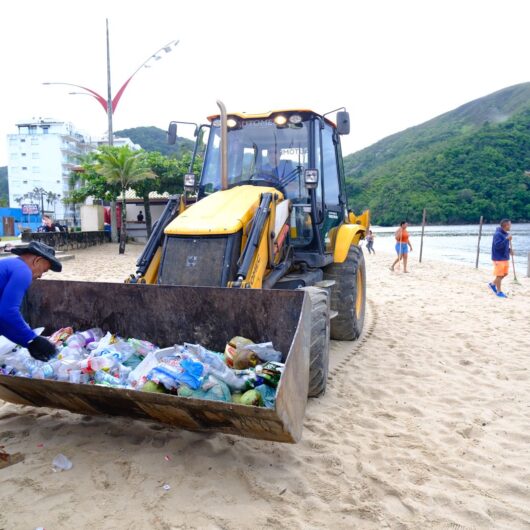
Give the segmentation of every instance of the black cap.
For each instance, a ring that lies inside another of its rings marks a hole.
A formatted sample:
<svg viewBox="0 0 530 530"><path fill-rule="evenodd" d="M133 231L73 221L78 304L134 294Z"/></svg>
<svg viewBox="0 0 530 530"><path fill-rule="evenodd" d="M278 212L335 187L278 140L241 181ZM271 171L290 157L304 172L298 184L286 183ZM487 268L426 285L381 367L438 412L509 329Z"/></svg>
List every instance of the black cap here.
<svg viewBox="0 0 530 530"><path fill-rule="evenodd" d="M27 254L27 253L42 257L50 262L51 270L55 272L61 272L62 268L62 264L60 262L55 256L55 250L51 247L41 242L33 241L26 245L22 245L12 248L11 251L13 254L20 255Z"/></svg>

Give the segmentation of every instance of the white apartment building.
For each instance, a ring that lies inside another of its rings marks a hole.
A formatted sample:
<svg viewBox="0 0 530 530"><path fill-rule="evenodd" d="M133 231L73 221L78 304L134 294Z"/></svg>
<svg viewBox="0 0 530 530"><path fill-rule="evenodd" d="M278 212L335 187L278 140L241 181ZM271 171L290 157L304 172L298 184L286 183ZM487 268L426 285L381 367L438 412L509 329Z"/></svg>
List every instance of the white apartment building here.
<svg viewBox="0 0 530 530"><path fill-rule="evenodd" d="M67 221L71 225L74 221L76 214L71 206L65 206L63 200L69 194L71 170L79 163L79 157L94 149L90 137L75 129L72 123L54 120L49 118L31 120L17 123L18 133L7 135L8 151L8 167L9 201L10 207L19 207L23 204L37 204L40 210L50 214L57 220ZM21 198L26 194L36 189L45 190L29 198Z"/></svg>

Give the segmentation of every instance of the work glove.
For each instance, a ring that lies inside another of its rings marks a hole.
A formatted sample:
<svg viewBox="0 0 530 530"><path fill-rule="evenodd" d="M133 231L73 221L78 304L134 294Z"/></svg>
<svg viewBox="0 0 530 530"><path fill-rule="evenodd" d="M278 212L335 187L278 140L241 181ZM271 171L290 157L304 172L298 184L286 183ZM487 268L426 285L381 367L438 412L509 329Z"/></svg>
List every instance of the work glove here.
<svg viewBox="0 0 530 530"><path fill-rule="evenodd" d="M27 348L31 356L36 359L45 362L51 358L56 355L56 349L55 345L43 337L37 336L33 340L29 342Z"/></svg>

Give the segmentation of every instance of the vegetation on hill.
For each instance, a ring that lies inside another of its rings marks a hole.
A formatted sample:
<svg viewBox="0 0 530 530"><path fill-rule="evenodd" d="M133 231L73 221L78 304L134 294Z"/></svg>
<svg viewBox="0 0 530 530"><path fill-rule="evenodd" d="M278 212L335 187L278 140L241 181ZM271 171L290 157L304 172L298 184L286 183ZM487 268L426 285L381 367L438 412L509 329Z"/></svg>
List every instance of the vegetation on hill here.
<svg viewBox="0 0 530 530"><path fill-rule="evenodd" d="M0 167L0 207L7 206L9 200L8 183L7 166L2 166L4 167Z"/></svg>
<svg viewBox="0 0 530 530"><path fill-rule="evenodd" d="M144 150L149 152L156 151L166 156L180 159L184 154L193 152L194 142L188 139L179 137L175 145L168 145L167 140L167 133L163 130L152 126L150 127L139 127L121 130L114 133L115 137L125 138L129 138L135 143L140 145Z"/></svg>
<svg viewBox="0 0 530 530"><path fill-rule="evenodd" d="M348 193L351 207L356 211L367 207L371 208L373 224L392 225L405 218L414 223L420 222L423 208L427 209L428 222L433 223L475 223L482 214L487 221L496 221L503 217L509 217L515 221L530 221L530 93L530 82L505 89L470 103L423 124L386 138L359 152L344 158Z"/></svg>

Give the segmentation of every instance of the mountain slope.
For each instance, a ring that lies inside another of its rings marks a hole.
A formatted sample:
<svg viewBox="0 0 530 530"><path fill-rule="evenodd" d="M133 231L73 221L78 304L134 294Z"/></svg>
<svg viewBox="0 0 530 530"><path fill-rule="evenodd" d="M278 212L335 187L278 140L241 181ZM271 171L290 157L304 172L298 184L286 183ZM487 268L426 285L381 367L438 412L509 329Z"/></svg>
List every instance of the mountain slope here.
<svg viewBox="0 0 530 530"><path fill-rule="evenodd" d="M194 143L187 139L178 137L176 145L167 145L167 136L166 131L152 126L150 127L139 127L121 130L114 133L116 137L129 138L135 143L139 144L145 151L157 151L166 156L180 158L186 152L191 153L193 149Z"/></svg>
<svg viewBox="0 0 530 530"><path fill-rule="evenodd" d="M429 222L438 223L476 222L481 215L492 222L506 216L521 221L530 219L530 180L525 171L530 169L530 82L511 87L471 102L425 123L388 137L361 151L345 157L345 166L350 203L355 211L370 206L374 224L395 224L404 217L413 222L420 222L423 207L427 208Z"/></svg>
<svg viewBox="0 0 530 530"><path fill-rule="evenodd" d="M7 170L7 166L3 166L1 167L0 168L0 201L5 202L7 205L8 197L8 185Z"/></svg>

